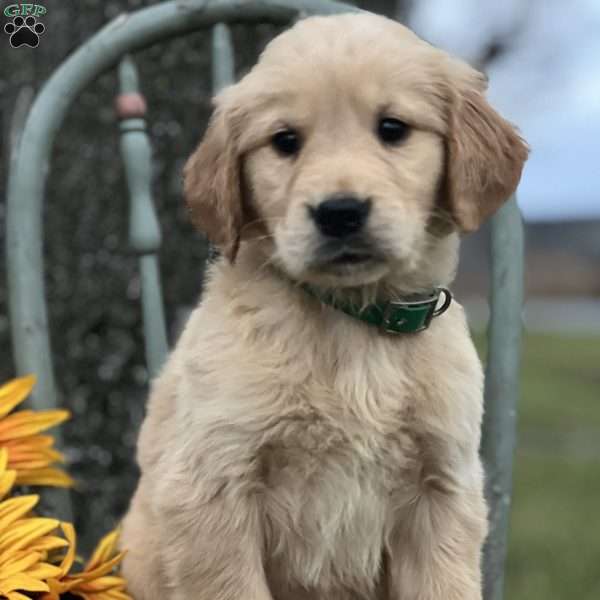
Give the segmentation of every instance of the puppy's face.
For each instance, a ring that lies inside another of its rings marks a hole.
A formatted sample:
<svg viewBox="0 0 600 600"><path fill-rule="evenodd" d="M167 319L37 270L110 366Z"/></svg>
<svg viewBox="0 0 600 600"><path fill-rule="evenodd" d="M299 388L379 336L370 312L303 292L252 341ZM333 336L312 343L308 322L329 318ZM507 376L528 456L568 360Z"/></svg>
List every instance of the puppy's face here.
<svg viewBox="0 0 600 600"><path fill-rule="evenodd" d="M289 41L284 38L267 51L265 64L271 56L278 66L255 71L271 97L255 107L245 132L249 148L243 166L251 200L272 239L273 259L293 278L342 285L365 284L384 277L392 267L413 270L427 240L427 227L442 172L444 156L443 125L434 99L429 100L418 86L426 82L410 62L385 59L385 48L373 48L374 39L363 39L364 32L349 29L315 32L305 24L290 37L304 44L292 54L286 53ZM317 39L311 45L308 33Z"/></svg>
<svg viewBox="0 0 600 600"><path fill-rule="evenodd" d="M309 18L272 41L256 66L244 79L221 94L206 137L186 167L186 195L196 221L233 261L240 239L254 240L268 257L294 279L339 287L370 284L390 276L408 278L425 264L438 239L456 230L473 231L517 186L527 149L511 126L499 117L481 96L486 84L480 74L427 44L399 24L370 14Z"/></svg>

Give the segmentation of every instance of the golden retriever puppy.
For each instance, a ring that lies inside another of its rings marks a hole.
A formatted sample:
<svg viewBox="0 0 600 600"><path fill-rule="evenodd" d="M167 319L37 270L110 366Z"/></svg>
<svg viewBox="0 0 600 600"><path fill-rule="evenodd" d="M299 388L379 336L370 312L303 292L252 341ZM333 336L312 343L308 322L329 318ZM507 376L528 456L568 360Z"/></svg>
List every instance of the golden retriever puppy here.
<svg viewBox="0 0 600 600"><path fill-rule="evenodd" d="M137 450L142 477L123 525L124 571L136 600L480 600L480 555L487 528L482 469L478 455L482 409L482 369L468 333L462 308L454 301L444 313L449 295L437 291L454 277L460 233L474 230L516 190L528 149L514 129L485 100L486 79L467 65L422 41L403 26L381 17L363 13L305 19L269 43L256 66L238 83L220 93L206 136L185 167L185 195L195 222L221 250L221 257L211 266L204 296L153 387ZM417 322L408 314L417 306Z"/></svg>

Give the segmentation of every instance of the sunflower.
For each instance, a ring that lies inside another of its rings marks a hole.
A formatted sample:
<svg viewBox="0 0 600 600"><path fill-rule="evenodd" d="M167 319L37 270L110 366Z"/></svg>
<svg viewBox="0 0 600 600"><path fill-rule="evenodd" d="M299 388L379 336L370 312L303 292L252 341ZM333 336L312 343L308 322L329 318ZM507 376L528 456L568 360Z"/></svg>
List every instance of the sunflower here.
<svg viewBox="0 0 600 600"><path fill-rule="evenodd" d="M0 448L0 597L9 600L27 600L31 597L22 593L42 593L51 590L45 580L58 576L61 572L60 568L46 562L49 552L67 546L68 541L50 534L58 528L60 522L54 519L31 517L29 513L39 500L37 494L4 499L10 492L18 474L8 467L8 451L4 448Z"/></svg>
<svg viewBox="0 0 600 600"><path fill-rule="evenodd" d="M16 485L43 485L65 487L73 486L73 480L63 471L52 466L55 462L64 462L64 456L53 447L54 441L52 437L38 434L70 418L67 410L57 410L39 411L23 410L12 414L8 414L28 396L36 381L34 375L15 379L0 387L0 448L6 448L8 452L8 467L16 472Z"/></svg>
<svg viewBox="0 0 600 600"><path fill-rule="evenodd" d="M127 582L114 572L125 553L117 551L118 530L110 533L101 540L89 561L80 572L72 573L76 549L76 535L72 525L55 519L36 517L29 514L39 501L39 495L29 495L7 498L14 485L71 486L71 478L52 464L63 461L63 456L55 450L53 438L39 433L66 420L70 414L65 410L36 411L26 410L8 414L27 397L35 383L33 375L13 380L0 388L0 600L55 600L68 597L78 597L84 600L132 600L125 590ZM63 536L53 535L60 526ZM63 557L58 551L67 548Z"/></svg>
<svg viewBox="0 0 600 600"><path fill-rule="evenodd" d="M72 525L67 523L62 523L61 527L69 547L60 565L60 574L48 580L49 591L41 596L41 600L57 600L65 593L88 600L133 600L125 591L126 581L120 576L113 574L113 572L124 556L124 552L117 552L118 530L114 531L102 538L90 559L85 566L82 571L70 574L75 559L76 545L75 531Z"/></svg>

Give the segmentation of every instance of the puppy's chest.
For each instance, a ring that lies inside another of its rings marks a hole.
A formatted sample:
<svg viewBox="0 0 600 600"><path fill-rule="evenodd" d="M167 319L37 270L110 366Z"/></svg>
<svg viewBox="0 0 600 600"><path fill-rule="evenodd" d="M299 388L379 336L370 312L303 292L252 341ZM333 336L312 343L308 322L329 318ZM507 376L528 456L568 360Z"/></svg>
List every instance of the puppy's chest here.
<svg viewBox="0 0 600 600"><path fill-rule="evenodd" d="M330 390L329 398L322 390L311 390L309 386L296 397L289 400L288 409L269 431L268 440L262 448L266 529L268 553L278 566L290 570L289 577L305 587L335 587L339 577L346 580L355 578L355 585L364 590L367 598L370 586L376 584L390 507L395 491L411 486L418 471L419 444L408 423L409 417L401 398L397 398L397 406L392 408L385 402L349 390L346 395Z"/></svg>
<svg viewBox="0 0 600 600"><path fill-rule="evenodd" d="M395 409L384 409L379 406L357 401L351 397L336 397L333 393L326 406L318 402L313 403L307 395L286 410L268 432L267 441L262 448L262 461L267 488L274 489L289 483L288 479L292 478L307 491L312 487L318 487L326 477L337 478L340 485L345 479L370 480L391 492L392 482L400 473L415 467L414 463L419 454L419 439L411 428L412 420L410 408L399 406Z"/></svg>

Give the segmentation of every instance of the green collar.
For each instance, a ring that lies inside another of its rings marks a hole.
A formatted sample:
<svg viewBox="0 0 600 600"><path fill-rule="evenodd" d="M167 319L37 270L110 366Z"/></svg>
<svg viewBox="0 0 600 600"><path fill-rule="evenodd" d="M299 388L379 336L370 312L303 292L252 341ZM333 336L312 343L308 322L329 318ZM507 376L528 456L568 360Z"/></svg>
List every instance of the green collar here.
<svg viewBox="0 0 600 600"><path fill-rule="evenodd" d="M323 294L306 285L301 286L310 294L322 302L368 324L378 327L382 331L390 334L413 333L422 331L428 328L432 319L441 315L448 309L452 300L452 294L448 289L440 287L433 290L430 294L409 296L410 298L402 301L398 300L369 304L362 308L348 302L343 302L334 298L332 294ZM442 305L436 309L441 294L444 298Z"/></svg>

